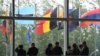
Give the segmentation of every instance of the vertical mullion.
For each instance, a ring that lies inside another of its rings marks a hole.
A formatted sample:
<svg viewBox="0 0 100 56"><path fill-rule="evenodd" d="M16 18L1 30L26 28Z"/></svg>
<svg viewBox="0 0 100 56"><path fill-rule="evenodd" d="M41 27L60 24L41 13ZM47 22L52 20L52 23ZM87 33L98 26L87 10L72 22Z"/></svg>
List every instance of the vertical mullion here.
<svg viewBox="0 0 100 56"><path fill-rule="evenodd" d="M15 51L14 53L15 45L15 23L14 18L12 18L13 22L13 54L11 55L15 56ZM12 0L12 17L15 17L15 0Z"/></svg>
<svg viewBox="0 0 100 56"><path fill-rule="evenodd" d="M69 46L69 20L67 20L67 46ZM67 0L67 19L69 16L69 0Z"/></svg>

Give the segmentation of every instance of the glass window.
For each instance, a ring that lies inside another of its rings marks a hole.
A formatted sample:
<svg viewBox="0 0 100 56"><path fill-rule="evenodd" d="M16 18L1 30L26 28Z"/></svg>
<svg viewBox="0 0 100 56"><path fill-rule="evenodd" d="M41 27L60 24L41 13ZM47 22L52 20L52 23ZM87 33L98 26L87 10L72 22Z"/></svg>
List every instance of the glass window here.
<svg viewBox="0 0 100 56"><path fill-rule="evenodd" d="M13 53L13 45L12 47L13 41L13 33L12 24L12 20L10 20L0 19L0 37L1 35L0 40L0 54L1 52L0 56L11 56Z"/></svg>
<svg viewBox="0 0 100 56"><path fill-rule="evenodd" d="M64 17L64 0L31 0L0 0L0 17L3 16L4 16L5 19L0 19L0 36L1 34L0 41L0 53L2 53L1 56L11 56L14 52L18 46L18 45L22 44L23 45L25 50L28 51L28 48L31 47L31 43L35 42L37 49L38 47L39 51L38 55L40 56L40 55L44 56L45 54L45 49L49 43L52 43L54 47L56 41L58 41L63 50L64 50L64 37L63 39L64 31L64 26L63 21L53 20L40 20L35 20L31 18L31 20L28 18L33 17L42 17L46 18L55 19L61 18L62 20ZM88 47L90 52L89 51L90 56L99 56L99 44L99 30L100 32L99 27L100 22L98 21L88 21L72 20L75 19L95 19L100 20L100 0L69 0L69 8L67 8L68 10L68 19L70 19L69 21L65 20L69 23L66 24L67 28L67 31L68 35L66 36L68 39L68 41L67 41L71 47L74 44L72 43L77 43L78 47L79 47L80 43L81 45L83 41L86 41ZM13 19L15 23L15 27L14 27L11 19L6 19L5 16L12 16ZM13 17L12 14L13 10L15 12L15 16L21 18L20 20ZM15 32L15 36L14 38L13 35L13 29ZM15 4L12 3L12 1L16 2L15 3ZM26 19L26 18L25 17L30 20L24 20ZM13 37L15 40L13 43ZM15 50L13 50L13 48L14 46ZM14 55L16 56L16 51ZM14 5L14 8L12 8L13 6ZM22 18L23 20L21 20Z"/></svg>
<svg viewBox="0 0 100 56"><path fill-rule="evenodd" d="M64 41L63 43L63 26L61 25L63 25L62 21L54 21L40 20L37 21L33 20L15 20L15 50L18 46L18 45L22 44L23 45L25 50L28 51L28 47L29 49L31 47L31 43L35 43L36 46L39 50L38 56L45 56L45 51L49 43L50 43L54 44L52 45L55 46L55 42L59 42L59 43L62 48L62 52L63 50L64 43L63 45ZM62 28L60 27L58 26L62 26Z"/></svg>
<svg viewBox="0 0 100 56"><path fill-rule="evenodd" d="M63 0L59 0L59 3L58 0L15 0L16 3L14 4L16 5L15 8L15 14L16 16L20 16L21 18L21 16L26 17L26 16L39 17L63 17L63 12L64 8L62 7L64 7L63 2ZM56 14L59 13L58 15ZM50 15L51 14L53 15Z"/></svg>
<svg viewBox="0 0 100 56"><path fill-rule="evenodd" d="M72 24L69 24L69 29L71 29L71 31L69 31L69 45L72 46L75 42L80 49L80 46L83 42L86 41L88 48L89 48L89 54L90 56L95 56L95 55L97 56L100 55L99 53L99 41L98 41L100 38L99 38L99 31L100 31L99 27L100 28L100 24L93 24L91 23L91 21L88 21L86 22L86 21L85 22L80 22L80 25L78 26L75 25L75 24L72 25ZM85 25L84 23L87 23L88 25ZM78 21L74 21L74 22L78 22ZM90 22L91 24L88 24ZM70 28L70 25L72 28ZM95 21L96 22L96 21ZM84 24L84 25L83 24ZM91 24L92 24L92 25Z"/></svg>
<svg viewBox="0 0 100 56"><path fill-rule="evenodd" d="M97 15L100 15L99 11L100 12L99 6L100 8L100 2L99 4L100 1L98 0L70 0L69 5L69 9L78 9L79 11L78 15L79 13L79 17L78 18L91 19L95 19L93 18L99 19L100 17Z"/></svg>
<svg viewBox="0 0 100 56"><path fill-rule="evenodd" d="M12 1L10 0L0 0L0 16L10 16L11 7L12 3L11 5Z"/></svg>

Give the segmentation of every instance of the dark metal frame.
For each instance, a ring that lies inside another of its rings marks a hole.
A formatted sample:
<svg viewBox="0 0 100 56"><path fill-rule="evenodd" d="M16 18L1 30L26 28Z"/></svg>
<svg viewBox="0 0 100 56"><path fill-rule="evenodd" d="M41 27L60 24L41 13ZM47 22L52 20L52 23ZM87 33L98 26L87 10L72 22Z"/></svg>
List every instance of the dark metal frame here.
<svg viewBox="0 0 100 56"><path fill-rule="evenodd" d="M52 19L51 18L39 17L15 17L15 0L12 0L12 16L0 16L0 19L12 19L13 23L13 54L12 55L14 56L15 55L14 50L15 52L14 48L15 50L15 30L14 32L15 28L15 20L51 20L63 21L67 21L67 40L67 45L69 45L69 34L68 29L69 23L68 22L71 20L68 20L68 18L69 14L68 16L69 9L68 11L69 7L69 0L67 0L67 8L66 6L67 10L67 18L56 18L56 20L54 16ZM72 21L100 21L100 19L84 19L81 18L77 19L72 19ZM54 19L53 20L53 18L54 18Z"/></svg>

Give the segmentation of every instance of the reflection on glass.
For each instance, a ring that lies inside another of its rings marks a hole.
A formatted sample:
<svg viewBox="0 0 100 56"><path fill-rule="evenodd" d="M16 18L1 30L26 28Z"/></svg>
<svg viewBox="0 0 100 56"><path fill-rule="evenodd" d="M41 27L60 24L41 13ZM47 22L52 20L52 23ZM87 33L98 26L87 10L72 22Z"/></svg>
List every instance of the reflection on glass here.
<svg viewBox="0 0 100 56"><path fill-rule="evenodd" d="M87 0L89 1L85 0L82 1L80 0L75 1L77 0L70 0L69 5L70 5L69 8L71 9L75 9L75 8L79 9L79 18L90 19L100 19L99 15L100 17L100 12L99 14L100 10L99 8L100 6L99 4L100 2L99 0ZM83 4L83 2L84 2L84 3ZM87 5L88 5L88 6L87 7Z"/></svg>
<svg viewBox="0 0 100 56"><path fill-rule="evenodd" d="M0 40L0 56L12 56L13 52L12 53L13 46L12 48L13 43L12 45L13 41L13 31L12 20L7 20L1 19L0 22L0 37L1 35Z"/></svg>
<svg viewBox="0 0 100 56"><path fill-rule="evenodd" d="M56 22L59 22L57 21L53 21L39 20L37 21L33 20L35 21L31 20L23 20L25 21L21 20L16 20L15 23L15 49L19 44L23 44L24 46L24 48L27 52L29 47L30 47L31 43L35 42L33 43L35 43L37 48L39 48L39 52L38 55L41 56L39 55L44 56L45 54L44 55L45 49L49 43L55 44L56 41L60 42L60 45L63 49L63 35L61 34L63 31L63 29L59 28L58 30L59 24L58 26ZM26 23L23 23L24 22Z"/></svg>
<svg viewBox="0 0 100 56"><path fill-rule="evenodd" d="M92 23L93 21L84 21L84 22L82 22L80 21L80 24L76 28L74 28L74 30L70 32L69 30L69 43L72 46L73 43L77 43L78 46L81 44L82 44L83 41L86 41L87 42L87 45L89 47L89 50L90 52L89 53L90 53L90 55L95 56L96 55L96 56L99 56L100 55L98 50L100 50L100 48L99 48L100 45L99 42L100 42L99 40L99 33L100 33L100 24L99 23L96 23L96 21L94 21L94 23ZM74 24L73 26L75 26ZM69 25L70 26L70 24ZM99 49L97 50L97 49ZM95 23L96 23L96 24Z"/></svg>
<svg viewBox="0 0 100 56"><path fill-rule="evenodd" d="M0 0L0 16L9 16L9 12L11 11L10 7L11 9L11 0Z"/></svg>
<svg viewBox="0 0 100 56"><path fill-rule="evenodd" d="M37 0L21 0L21 1L20 0L15 0L17 2L15 4L16 5L16 8L15 9L16 11L15 12L16 12L17 16L19 15L20 16L20 15L23 15L24 16L29 14L33 14L33 17L43 17L45 14L46 11L49 10L50 8L53 10L51 11L52 14L52 11L56 10L57 12L56 12L56 16L54 16L55 17L57 16L57 14L62 15L62 16L58 16L59 17L61 18L63 17L63 10L65 9L63 7L65 6L63 4L64 3L63 0L59 0L59 2L57 0L54 1L54 0L39 0L37 1ZM61 8L59 8L59 10L58 9L56 10L56 8L61 7ZM60 12L59 12L60 11Z"/></svg>

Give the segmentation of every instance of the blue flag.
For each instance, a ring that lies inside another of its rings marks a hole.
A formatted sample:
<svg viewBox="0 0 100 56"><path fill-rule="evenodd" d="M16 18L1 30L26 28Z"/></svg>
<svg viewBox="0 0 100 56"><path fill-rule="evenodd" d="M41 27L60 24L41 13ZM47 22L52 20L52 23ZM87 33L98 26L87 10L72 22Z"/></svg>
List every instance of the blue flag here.
<svg viewBox="0 0 100 56"><path fill-rule="evenodd" d="M26 34L27 40L27 41L30 45L32 42L31 30L30 26Z"/></svg>
<svg viewBox="0 0 100 56"><path fill-rule="evenodd" d="M69 29L68 27L69 32L71 32L76 29L77 26L79 26L79 22L77 21L70 21L69 24ZM78 19L79 17L79 9L74 9L76 10L72 10L69 14L69 16L73 19Z"/></svg>
<svg viewBox="0 0 100 56"><path fill-rule="evenodd" d="M79 17L79 9L69 9L69 13L68 11L69 15L70 18L71 16L71 19L78 19ZM78 25L79 27L79 22L77 21L71 21L73 20L69 21L68 30L70 32L74 31L77 27ZM58 24L58 29L64 29L64 26L63 21Z"/></svg>

